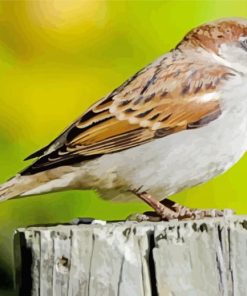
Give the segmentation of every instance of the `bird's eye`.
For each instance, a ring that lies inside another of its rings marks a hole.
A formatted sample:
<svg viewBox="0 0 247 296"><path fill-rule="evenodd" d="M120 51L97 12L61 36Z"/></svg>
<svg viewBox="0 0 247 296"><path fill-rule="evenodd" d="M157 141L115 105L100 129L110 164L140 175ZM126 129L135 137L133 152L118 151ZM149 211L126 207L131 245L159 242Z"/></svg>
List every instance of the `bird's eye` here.
<svg viewBox="0 0 247 296"><path fill-rule="evenodd" d="M242 38L244 39L240 40L240 43L242 47L246 50L247 50L247 38Z"/></svg>

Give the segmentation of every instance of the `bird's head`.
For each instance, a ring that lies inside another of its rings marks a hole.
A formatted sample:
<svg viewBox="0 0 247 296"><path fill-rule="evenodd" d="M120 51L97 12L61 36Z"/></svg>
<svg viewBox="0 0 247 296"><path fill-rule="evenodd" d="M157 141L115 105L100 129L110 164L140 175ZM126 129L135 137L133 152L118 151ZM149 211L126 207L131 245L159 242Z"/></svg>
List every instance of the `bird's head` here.
<svg viewBox="0 0 247 296"><path fill-rule="evenodd" d="M203 49L214 54L214 55L233 68L237 70L244 70L247 74L247 19L237 18L229 18L215 21L204 24L190 31L178 45L177 47L181 49L187 49L196 48Z"/></svg>

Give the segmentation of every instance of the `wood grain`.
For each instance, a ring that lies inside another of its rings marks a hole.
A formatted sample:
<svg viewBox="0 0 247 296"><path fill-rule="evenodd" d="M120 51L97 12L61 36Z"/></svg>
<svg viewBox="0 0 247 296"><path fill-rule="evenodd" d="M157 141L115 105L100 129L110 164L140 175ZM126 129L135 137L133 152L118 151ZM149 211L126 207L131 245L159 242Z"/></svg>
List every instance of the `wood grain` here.
<svg viewBox="0 0 247 296"><path fill-rule="evenodd" d="M19 290L19 295L47 296L51 295L88 296L127 296L158 296L183 296L187 295L206 296L223 296L228 295L241 296L246 294L247 270L247 216L235 216L227 218L207 219L196 221L144 223L127 222L85 225L61 225L49 227L32 227L24 229L18 229L15 236L15 253L20 255L16 263L17 277L17 286ZM21 274L27 274L28 265L31 276L25 280ZM26 261L28 257L27 253L32 255L31 263ZM32 285L25 281L32 278Z"/></svg>

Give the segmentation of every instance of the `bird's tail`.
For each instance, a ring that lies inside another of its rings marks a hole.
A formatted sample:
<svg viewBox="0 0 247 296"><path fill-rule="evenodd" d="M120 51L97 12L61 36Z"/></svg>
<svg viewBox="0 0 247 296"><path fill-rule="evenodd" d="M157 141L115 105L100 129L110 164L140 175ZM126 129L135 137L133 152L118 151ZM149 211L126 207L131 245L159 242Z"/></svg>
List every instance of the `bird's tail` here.
<svg viewBox="0 0 247 296"><path fill-rule="evenodd" d="M17 175L6 182L0 186L0 200L1 202L19 196L23 193L29 188L30 180L28 183L26 179L24 183L24 179L21 175Z"/></svg>
<svg viewBox="0 0 247 296"><path fill-rule="evenodd" d="M14 198L34 195L47 193L52 192L56 192L71 189L78 189L82 187L78 187L76 182L74 182L75 172L72 167L65 167L62 169L52 169L47 171L41 172L35 174L25 175L18 174L14 177L10 179L5 183L0 186L0 202L10 199Z"/></svg>
<svg viewBox="0 0 247 296"><path fill-rule="evenodd" d="M31 175L27 176L23 176L19 174L17 175L6 182L4 184L0 185L0 202L10 199L18 197L20 197L23 195L33 195L31 194L25 194L27 193L38 185L36 179Z"/></svg>

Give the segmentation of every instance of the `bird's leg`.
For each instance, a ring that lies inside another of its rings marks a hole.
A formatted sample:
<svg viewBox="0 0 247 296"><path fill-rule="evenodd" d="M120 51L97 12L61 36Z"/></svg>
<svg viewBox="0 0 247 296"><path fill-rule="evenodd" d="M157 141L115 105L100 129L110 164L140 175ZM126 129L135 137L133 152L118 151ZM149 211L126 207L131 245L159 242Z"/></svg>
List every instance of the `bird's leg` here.
<svg viewBox="0 0 247 296"><path fill-rule="evenodd" d="M155 212L146 212L143 214L137 214L134 216L130 216L130 220L134 219L138 221L158 221L163 220L167 221L175 219L182 220L187 219L191 219L195 220L207 217L220 217L233 214L233 210L226 210L222 211L214 209L194 209L188 208L172 201L166 198L160 202L158 201L146 192L140 192L138 190L134 191L131 191L146 203L153 208Z"/></svg>
<svg viewBox="0 0 247 296"><path fill-rule="evenodd" d="M162 220L168 220L177 219L178 214L173 210L175 209L170 208L163 204L158 201L149 194L146 192L139 192L139 190L133 190L132 192L151 207L153 208L155 212L146 212L143 214L138 214L132 215L128 217L128 220L147 221L154 221L154 222Z"/></svg>

